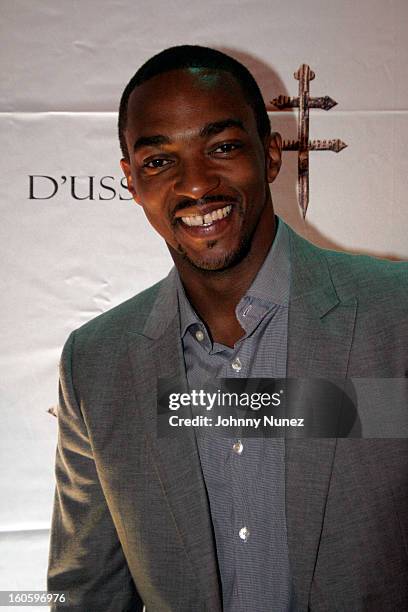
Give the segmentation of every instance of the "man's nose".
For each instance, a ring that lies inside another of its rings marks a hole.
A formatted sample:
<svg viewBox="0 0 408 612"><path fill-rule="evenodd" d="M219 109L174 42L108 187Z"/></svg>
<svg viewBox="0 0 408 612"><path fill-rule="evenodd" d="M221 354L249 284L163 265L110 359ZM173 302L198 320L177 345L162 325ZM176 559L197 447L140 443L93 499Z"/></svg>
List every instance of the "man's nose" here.
<svg viewBox="0 0 408 612"><path fill-rule="evenodd" d="M174 191L179 196L197 199L202 198L211 192L219 186L220 180L214 170L207 168L204 162L185 162L180 168L179 174L174 184Z"/></svg>

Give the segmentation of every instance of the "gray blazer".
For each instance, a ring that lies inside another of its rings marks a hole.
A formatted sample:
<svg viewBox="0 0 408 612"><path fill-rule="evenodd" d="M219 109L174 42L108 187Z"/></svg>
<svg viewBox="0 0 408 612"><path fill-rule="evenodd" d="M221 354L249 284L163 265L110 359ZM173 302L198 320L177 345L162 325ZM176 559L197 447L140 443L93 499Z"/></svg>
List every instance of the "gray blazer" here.
<svg viewBox="0 0 408 612"><path fill-rule="evenodd" d="M223 609L211 517L193 429L185 428L177 438L156 437L156 378L185 376L173 271L165 280L83 326L71 335L64 348L61 363L61 392L56 473L57 482L49 563L48 588L54 592L67 591L71 605L56 609L104 612L140 611L145 604L147 612L217 612ZM289 551L299 612L408 610L408 440L311 439L286 441L286 499ZM319 249L290 231L292 282L289 316L288 377L406 377L408 373L408 264L384 262L368 257L347 255Z"/></svg>

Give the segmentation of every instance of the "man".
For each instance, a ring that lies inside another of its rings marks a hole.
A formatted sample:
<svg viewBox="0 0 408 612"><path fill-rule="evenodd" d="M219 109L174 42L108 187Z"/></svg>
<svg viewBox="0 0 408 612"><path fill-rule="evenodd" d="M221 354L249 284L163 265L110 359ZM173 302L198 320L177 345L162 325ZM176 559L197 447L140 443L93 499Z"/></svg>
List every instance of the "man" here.
<svg viewBox="0 0 408 612"><path fill-rule="evenodd" d="M49 569L49 591L68 593L68 609L99 612L136 610L185 612L310 610L317 611L402 610L408 607L408 444L403 440L221 438L197 427L185 428L180 436L160 437L156 426L158 379L178 378L187 390L197 388L209 377L404 378L408 369L407 266L325 251L305 242L274 216L269 186L280 171L280 136L272 132L259 89L249 72L232 58L211 49L185 46L167 49L141 67L123 92L119 116L119 131L128 188L156 231L164 238L176 266L166 279L71 334L62 355L56 492Z"/></svg>

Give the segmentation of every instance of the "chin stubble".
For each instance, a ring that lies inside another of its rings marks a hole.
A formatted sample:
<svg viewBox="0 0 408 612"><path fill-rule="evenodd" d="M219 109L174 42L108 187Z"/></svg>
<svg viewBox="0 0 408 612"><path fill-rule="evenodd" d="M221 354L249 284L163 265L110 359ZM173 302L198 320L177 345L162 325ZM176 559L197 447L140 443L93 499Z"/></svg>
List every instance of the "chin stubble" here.
<svg viewBox="0 0 408 612"><path fill-rule="evenodd" d="M238 246L235 250L216 260L209 262L203 259L204 260L192 261L179 244L178 246L178 251L182 256L185 261L187 261L192 268L203 273L221 273L236 266L246 258L250 251L254 234L258 226L259 221L261 217L262 207L257 222L249 235L244 235L241 240ZM210 251L217 244L217 240L207 241L207 247ZM244 215L244 211L240 205L237 212L243 219Z"/></svg>

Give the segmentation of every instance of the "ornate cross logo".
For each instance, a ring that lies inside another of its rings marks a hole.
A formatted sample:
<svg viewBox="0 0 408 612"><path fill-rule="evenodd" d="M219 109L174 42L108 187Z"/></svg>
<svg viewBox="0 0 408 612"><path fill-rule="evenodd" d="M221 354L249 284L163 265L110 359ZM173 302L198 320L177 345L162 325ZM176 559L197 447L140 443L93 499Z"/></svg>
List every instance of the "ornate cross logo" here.
<svg viewBox="0 0 408 612"><path fill-rule="evenodd" d="M324 151L328 150L338 153L348 145L339 139L309 141L309 108L319 108L328 111L338 103L328 96L320 97L310 97L309 92L309 82L315 78L315 74L308 65L302 64L298 70L294 73L294 78L299 81L299 97L291 97L281 95L271 101L271 104L280 109L291 108L298 108L298 140L284 140L282 149L286 151L298 151L298 201L299 205L302 210L303 217L305 219L309 201L309 151Z"/></svg>

